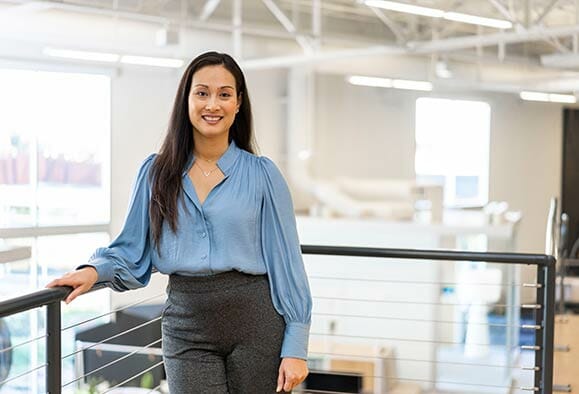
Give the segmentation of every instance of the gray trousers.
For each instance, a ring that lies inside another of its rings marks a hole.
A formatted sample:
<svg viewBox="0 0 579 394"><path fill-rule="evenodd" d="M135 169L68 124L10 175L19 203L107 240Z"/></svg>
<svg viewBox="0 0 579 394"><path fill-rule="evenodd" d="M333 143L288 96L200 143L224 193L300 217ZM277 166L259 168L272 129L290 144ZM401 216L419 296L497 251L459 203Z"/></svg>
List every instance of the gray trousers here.
<svg viewBox="0 0 579 394"><path fill-rule="evenodd" d="M194 277L170 275L167 301L162 317L163 353L170 394L271 394L275 393L280 362L280 352L285 326L284 320L273 307L267 275L249 275L233 271L210 276Z"/></svg>

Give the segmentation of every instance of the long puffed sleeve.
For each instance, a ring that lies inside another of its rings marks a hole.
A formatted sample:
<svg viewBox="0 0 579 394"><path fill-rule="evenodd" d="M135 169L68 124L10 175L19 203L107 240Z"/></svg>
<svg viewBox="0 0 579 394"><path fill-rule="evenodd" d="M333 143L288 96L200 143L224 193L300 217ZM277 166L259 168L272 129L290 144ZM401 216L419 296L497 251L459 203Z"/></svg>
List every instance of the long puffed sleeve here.
<svg viewBox="0 0 579 394"><path fill-rule="evenodd" d="M103 283L107 286L117 291L124 291L145 286L148 282L152 273L151 250L149 235L149 206L150 194L149 171L155 157L152 153L142 164L138 172L137 178L133 186L130 202L124 225L119 235L108 247L97 249L87 264L79 267L94 266L98 274L98 283Z"/></svg>
<svg viewBox="0 0 579 394"><path fill-rule="evenodd" d="M288 187L280 171L270 159L261 156L260 161L264 177L264 194L261 212L261 246L269 278L273 303L275 308L284 318L286 325L282 348L281 357L290 357L306 359L311 318L312 300L308 282L301 254L301 250L297 232L293 205Z"/></svg>

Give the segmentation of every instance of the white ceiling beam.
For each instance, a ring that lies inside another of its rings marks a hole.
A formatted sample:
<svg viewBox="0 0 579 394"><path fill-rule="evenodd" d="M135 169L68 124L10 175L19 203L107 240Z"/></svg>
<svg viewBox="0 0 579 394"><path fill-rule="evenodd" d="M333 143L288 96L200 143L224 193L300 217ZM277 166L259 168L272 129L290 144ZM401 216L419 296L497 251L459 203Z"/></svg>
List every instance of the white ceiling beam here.
<svg viewBox="0 0 579 394"><path fill-rule="evenodd" d="M312 32L314 39L316 43L316 46L318 49L321 43L322 27L322 0L312 0Z"/></svg>
<svg viewBox="0 0 579 394"><path fill-rule="evenodd" d="M285 56L270 58L255 59L244 62L244 67L251 69L263 69L281 67L287 67L292 65L321 62L342 59L352 57L393 55L406 55L431 54L441 52L447 52L487 46L491 46L542 40L546 37L558 37L571 35L579 33L579 25L571 25L566 27L547 28L539 27L520 32L508 32L456 38L452 38L430 41L424 41L409 43L408 47L396 46L377 46L321 53L308 56Z"/></svg>
<svg viewBox="0 0 579 394"><path fill-rule="evenodd" d="M561 53L569 53L570 51L571 50L564 45L556 38L546 38L545 40L548 44L552 46L558 51Z"/></svg>
<svg viewBox="0 0 579 394"><path fill-rule="evenodd" d="M529 0L524 0L524 16L523 23L525 27L525 28L529 28L531 25L531 1Z"/></svg>
<svg viewBox="0 0 579 394"><path fill-rule="evenodd" d="M220 0L207 0L203 7L203 8L200 14L199 19L201 21L206 21L214 12L220 3Z"/></svg>
<svg viewBox="0 0 579 394"><path fill-rule="evenodd" d="M371 47L336 51L332 52L316 53L309 55L282 56L278 57L266 58L247 60L242 63L242 68L250 70L255 70L277 68L284 68L296 65L314 63L351 58L356 58L366 56L389 55L402 55L407 54L407 50L403 47L391 46L377 46Z"/></svg>
<svg viewBox="0 0 579 394"><path fill-rule="evenodd" d="M559 1L560 0L552 0L551 3L546 6L542 12L537 18L534 22L534 24L540 24L545 17L549 14Z"/></svg>
<svg viewBox="0 0 579 394"><path fill-rule="evenodd" d="M242 59L242 0L233 0L232 7L232 23L233 27L232 36L232 43L234 56L238 59Z"/></svg>
<svg viewBox="0 0 579 394"><path fill-rule="evenodd" d="M398 43L401 44L406 42L406 39L400 27L390 18L381 10L374 7L369 7L372 12L380 19L383 24L387 26L390 31L394 34Z"/></svg>
<svg viewBox="0 0 579 394"><path fill-rule="evenodd" d="M98 7L48 1L37 1L37 3L46 4L48 8L69 12L91 15L97 15L123 19L166 26L175 24L183 27L208 31L230 33L235 30L231 23L203 22L196 20L190 20L182 21L177 18L171 18L162 16L150 15L136 12L107 9ZM243 34L258 37L277 39L295 39L295 36L275 29L257 27L243 26ZM15 4L27 4L26 0L0 0L0 2L5 2Z"/></svg>
<svg viewBox="0 0 579 394"><path fill-rule="evenodd" d="M297 43L301 46L305 53L313 53L314 50L311 44L305 36L297 34L297 29L291 21L285 14L277 5L273 0L262 0L263 3L274 16L278 21L290 34L294 34L296 39Z"/></svg>
<svg viewBox="0 0 579 394"><path fill-rule="evenodd" d="M541 64L547 67L564 68L569 68L573 69L579 67L579 54L571 53L567 53L565 54L560 54L544 55L540 57L541 61Z"/></svg>
<svg viewBox="0 0 579 394"><path fill-rule="evenodd" d="M561 37L568 36L579 33L579 24L566 26L548 28L542 27L533 27L527 30L519 32L507 32L495 33L484 35L450 38L440 40L408 43L410 53L424 54L439 51L444 52L477 47L492 46L497 45L502 42L506 44L545 40L547 38Z"/></svg>
<svg viewBox="0 0 579 394"><path fill-rule="evenodd" d="M502 3L501 3L497 0L489 0L489 1L502 16L513 23L514 24L516 23L515 19L511 13L504 7Z"/></svg>
<svg viewBox="0 0 579 394"><path fill-rule="evenodd" d="M274 16L283 27L290 33L295 34L297 30L294 25L291 21L285 14L277 5L273 0L262 0L263 3Z"/></svg>

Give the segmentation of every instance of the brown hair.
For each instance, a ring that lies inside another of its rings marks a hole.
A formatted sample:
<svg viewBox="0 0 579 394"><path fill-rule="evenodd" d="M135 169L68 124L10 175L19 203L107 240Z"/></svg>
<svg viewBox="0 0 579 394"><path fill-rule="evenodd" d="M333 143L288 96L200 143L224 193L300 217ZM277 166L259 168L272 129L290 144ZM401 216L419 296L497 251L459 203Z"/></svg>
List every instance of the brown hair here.
<svg viewBox="0 0 579 394"><path fill-rule="evenodd" d="M237 96L242 98L239 110L229 131L229 141L234 141L238 147L249 152L254 153L251 106L244 75L241 69L232 57L224 53L208 52L198 56L189 64L180 82L174 103L167 132L160 150L153 163L150 175L150 179L152 186L149 210L152 236L155 246L159 248L163 223L167 222L174 234L178 227L178 201L183 199L182 186L182 173L194 149L193 128L189 117L188 104L188 98L194 73L206 66L222 65L234 76L236 83Z"/></svg>

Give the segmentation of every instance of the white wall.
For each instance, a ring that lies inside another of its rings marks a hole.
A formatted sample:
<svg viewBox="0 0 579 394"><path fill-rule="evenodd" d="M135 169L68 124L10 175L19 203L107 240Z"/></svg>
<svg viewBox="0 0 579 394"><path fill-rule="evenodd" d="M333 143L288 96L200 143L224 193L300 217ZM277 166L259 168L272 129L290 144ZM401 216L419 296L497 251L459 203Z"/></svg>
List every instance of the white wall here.
<svg viewBox="0 0 579 394"><path fill-rule="evenodd" d="M256 141L258 146L259 154L267 156L279 164L285 162L286 135L285 132L285 118L287 91L287 86L286 81L287 75L287 71L282 69L250 71L245 73L254 117L254 128Z"/></svg>
<svg viewBox="0 0 579 394"><path fill-rule="evenodd" d="M424 93L354 86L347 84L341 75L322 75L318 77L316 111L317 126L314 162L315 174L323 178L331 178L337 175L368 177L414 178L414 132L415 100L419 97L429 96L487 101L491 107L490 182L490 200L506 200L512 209L522 211L523 215L517 248L520 252L543 252L546 220L549 198L560 194L562 147L562 105L524 102L514 94L466 93Z"/></svg>
<svg viewBox="0 0 579 394"><path fill-rule="evenodd" d="M545 232L550 196L559 197L562 172L562 112L564 108L560 105L523 102L512 96L496 96L490 101L492 108L490 174L490 198L494 200L503 200L508 202L513 209L521 210L524 215L521 225L518 247L520 251L545 253Z"/></svg>
<svg viewBox="0 0 579 394"><path fill-rule="evenodd" d="M341 75L319 75L316 82L315 137L315 147L312 159L313 176L324 178L329 178L342 175L354 177L385 177L410 179L414 178L414 128L413 93L405 94L396 93L391 90L360 87L348 85Z"/></svg>
<svg viewBox="0 0 579 394"><path fill-rule="evenodd" d="M147 155L156 151L161 143L167 127L169 116L176 91L180 72L172 71L164 71L125 70L112 78L112 127L111 150L112 165L111 188L111 231L114 235L120 230L123 223L132 184L135 178L137 170Z"/></svg>
<svg viewBox="0 0 579 394"><path fill-rule="evenodd" d="M166 130L171 109L181 72L162 70L133 69L124 69L112 78L112 125L111 148L111 237L115 237L121 229L124 221L132 187L139 166L148 155L158 150ZM121 294L112 293L112 308L163 293L166 282L166 276L154 275L151 284L145 289ZM163 297L151 301L155 303L162 303Z"/></svg>

